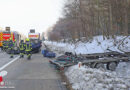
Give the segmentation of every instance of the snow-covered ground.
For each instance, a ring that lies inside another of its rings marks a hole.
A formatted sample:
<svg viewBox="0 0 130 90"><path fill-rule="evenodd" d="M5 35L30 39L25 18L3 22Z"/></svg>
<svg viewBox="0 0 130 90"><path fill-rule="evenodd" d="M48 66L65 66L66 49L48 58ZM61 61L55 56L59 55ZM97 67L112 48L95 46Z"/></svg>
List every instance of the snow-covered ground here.
<svg viewBox="0 0 130 90"><path fill-rule="evenodd" d="M75 66L70 67L66 72L66 75L72 84L74 90L130 90L130 62L122 62L124 63L119 63L117 69L116 67L116 71L111 71L95 69L89 68L85 66L83 66L79 69L77 65ZM75 44L64 43L58 42L53 42L45 41L45 44L52 50L59 52L60 54L65 52L67 51L79 54L86 54L97 53L101 53L108 52L107 48L113 51L117 51L120 52L124 51L126 52L130 52L130 36L126 38L126 37L121 36L116 38L115 40L111 39L107 39L103 40L102 36L96 36L98 37L94 37L93 40L88 41L90 42L79 42Z"/></svg>
<svg viewBox="0 0 130 90"><path fill-rule="evenodd" d="M98 53L103 53L109 51L106 49L109 49L115 51L121 52L118 48L119 44L120 45L120 49L126 51L126 52L130 51L130 36L125 39L123 43L124 44L120 44L122 43L122 39L126 38L125 37L121 37L120 35L120 37L116 37L116 39L115 40L111 39L107 39L103 40L102 36L96 36L98 37L94 37L92 41L91 39L90 41L85 43L81 42L75 43L77 44L72 44L59 42L55 42L45 41L45 43L48 47L49 45L51 49L57 51L61 52L65 52L67 51L75 53L76 52L78 54L83 54Z"/></svg>
<svg viewBox="0 0 130 90"><path fill-rule="evenodd" d="M70 81L71 85L72 83L72 88L75 90L130 90L130 78L128 79L119 78L117 77L117 73L103 70L96 69L92 69L88 67L84 66L83 66L79 68L78 65L76 65L71 67L70 67L66 73L65 73Z"/></svg>

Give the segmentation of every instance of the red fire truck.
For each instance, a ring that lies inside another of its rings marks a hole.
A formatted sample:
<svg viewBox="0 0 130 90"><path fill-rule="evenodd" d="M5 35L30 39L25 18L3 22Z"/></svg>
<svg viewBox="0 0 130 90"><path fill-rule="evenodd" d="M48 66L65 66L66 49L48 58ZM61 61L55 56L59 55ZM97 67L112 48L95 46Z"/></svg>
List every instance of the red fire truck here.
<svg viewBox="0 0 130 90"><path fill-rule="evenodd" d="M14 42L15 38L15 33L14 32L10 32L10 27L6 27L6 31L0 31L0 47L4 46L3 45L3 41L6 40L8 40L10 37Z"/></svg>
<svg viewBox="0 0 130 90"><path fill-rule="evenodd" d="M5 40L8 40L10 38L14 41L15 40L14 33L12 32L7 32L3 31L5 32L0 32L0 47L4 46L3 45L3 43L1 43Z"/></svg>

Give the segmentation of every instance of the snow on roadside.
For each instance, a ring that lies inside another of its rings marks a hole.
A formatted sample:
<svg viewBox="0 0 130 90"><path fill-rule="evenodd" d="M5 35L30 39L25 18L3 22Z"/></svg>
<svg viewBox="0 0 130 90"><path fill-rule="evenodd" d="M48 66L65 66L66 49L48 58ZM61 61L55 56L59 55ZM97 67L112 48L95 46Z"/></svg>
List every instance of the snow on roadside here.
<svg viewBox="0 0 130 90"><path fill-rule="evenodd" d="M120 78L118 78L116 73L114 72L113 72L102 70L89 68L85 66L83 66L80 68L79 69L78 65L77 65L70 67L67 71L66 73L65 73L69 80L72 85L72 88L75 90L130 90L130 82L127 80Z"/></svg>
<svg viewBox="0 0 130 90"><path fill-rule="evenodd" d="M85 54L98 53L102 53L107 52L107 50L108 48L114 51L122 52L119 50L118 49L118 45L121 44L121 40L126 37L119 36L121 37L117 36L115 40L111 39L107 39L103 40L102 36L97 36L95 37L94 37L92 41L84 43L83 42L79 42L75 44L64 43L60 42L56 43L58 42L53 42L45 41L45 44L51 46L50 48L53 50L61 52L71 52L75 53L76 52L78 54ZM127 52L129 52L130 50L130 36L125 40L123 45L121 45L121 49Z"/></svg>
<svg viewBox="0 0 130 90"><path fill-rule="evenodd" d="M129 78L130 78L130 62L120 62L117 67L115 72L116 72L118 77Z"/></svg>
<svg viewBox="0 0 130 90"><path fill-rule="evenodd" d="M115 72L108 71L104 70L94 69L86 67L84 67L84 66L79 69L77 65L71 67L67 70L66 75L72 84L74 90L130 90L130 62L122 62L124 63L119 63L119 64ZM56 42L45 41L45 44L54 51L58 51L59 54L69 51L67 52L71 52L79 54L85 54L98 53L102 53L107 52L107 50L108 48L114 51L122 52L119 50L118 49L118 45L122 44L121 46L120 49L124 50L122 51L130 52L130 35L126 40L125 38L124 43L123 45L122 43L122 39L126 37L121 36L116 38L115 40L111 39L109 39L103 40L102 36L96 36L98 37L94 37L90 42L82 43L84 42L79 42L74 45L74 44L65 43L59 42L58 43Z"/></svg>

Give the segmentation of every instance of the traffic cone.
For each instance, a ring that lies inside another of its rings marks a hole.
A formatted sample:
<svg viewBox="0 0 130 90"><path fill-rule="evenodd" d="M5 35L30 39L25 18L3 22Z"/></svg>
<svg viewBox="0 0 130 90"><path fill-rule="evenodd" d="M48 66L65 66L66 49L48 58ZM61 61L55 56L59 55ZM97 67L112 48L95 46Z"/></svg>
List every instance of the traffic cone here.
<svg viewBox="0 0 130 90"><path fill-rule="evenodd" d="M82 65L82 62L79 62L78 65L79 69Z"/></svg>

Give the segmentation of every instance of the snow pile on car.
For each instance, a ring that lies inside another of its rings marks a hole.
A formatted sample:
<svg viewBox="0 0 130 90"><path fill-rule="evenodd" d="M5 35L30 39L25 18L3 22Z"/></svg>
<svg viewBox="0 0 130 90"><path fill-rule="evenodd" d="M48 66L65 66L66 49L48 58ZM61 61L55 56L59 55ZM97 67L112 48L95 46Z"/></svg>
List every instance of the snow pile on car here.
<svg viewBox="0 0 130 90"><path fill-rule="evenodd" d="M71 67L65 72L67 73L65 73L69 80L72 85L72 88L75 90L130 90L130 81L127 80L129 79L126 80L122 78L118 78L116 73L115 72L107 71L106 71L102 69L95 69L89 68L85 66L83 66L79 68L78 65L76 65Z"/></svg>

